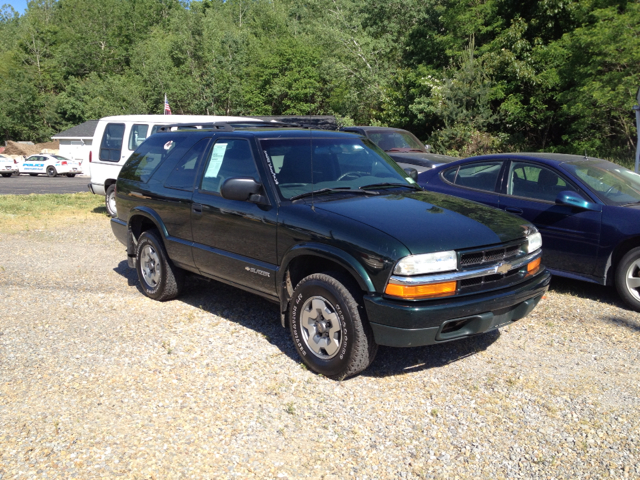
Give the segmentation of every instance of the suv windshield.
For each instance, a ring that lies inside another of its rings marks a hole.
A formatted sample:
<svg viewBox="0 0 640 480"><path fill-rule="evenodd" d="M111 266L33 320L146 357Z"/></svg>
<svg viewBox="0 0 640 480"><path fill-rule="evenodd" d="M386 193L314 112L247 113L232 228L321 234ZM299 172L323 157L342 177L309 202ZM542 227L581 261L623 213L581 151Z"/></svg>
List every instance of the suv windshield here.
<svg viewBox="0 0 640 480"><path fill-rule="evenodd" d="M617 205L624 205L640 202L640 175L618 165L603 160L599 161L587 160L589 161L578 161L561 164L561 167L579 178L590 187L593 192L606 204Z"/></svg>
<svg viewBox="0 0 640 480"><path fill-rule="evenodd" d="M408 175L377 147L365 138L344 138L325 139L270 139L261 141L262 148L267 158L269 169L282 197L287 199L321 189L357 190L361 187L384 183L400 184L398 186L411 186L413 182Z"/></svg>
<svg viewBox="0 0 640 480"><path fill-rule="evenodd" d="M426 148L424 146L414 135L407 131L393 130L369 130L367 133L368 137L377 145L385 151L406 152L414 151L427 152Z"/></svg>

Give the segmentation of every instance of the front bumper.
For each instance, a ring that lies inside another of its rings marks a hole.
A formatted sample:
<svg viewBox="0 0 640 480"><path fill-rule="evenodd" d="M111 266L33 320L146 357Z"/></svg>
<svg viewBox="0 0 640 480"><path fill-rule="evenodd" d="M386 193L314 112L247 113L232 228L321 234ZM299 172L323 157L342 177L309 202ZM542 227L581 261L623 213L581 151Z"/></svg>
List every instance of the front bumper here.
<svg viewBox="0 0 640 480"><path fill-rule="evenodd" d="M388 299L378 295L365 296L365 307L376 342L380 345L399 347L420 346L444 342L482 333L517 321L530 313L548 289L551 277L547 270L542 270L530 279L517 285L488 293L481 293L459 297L454 296L437 300L414 302L407 302Z"/></svg>

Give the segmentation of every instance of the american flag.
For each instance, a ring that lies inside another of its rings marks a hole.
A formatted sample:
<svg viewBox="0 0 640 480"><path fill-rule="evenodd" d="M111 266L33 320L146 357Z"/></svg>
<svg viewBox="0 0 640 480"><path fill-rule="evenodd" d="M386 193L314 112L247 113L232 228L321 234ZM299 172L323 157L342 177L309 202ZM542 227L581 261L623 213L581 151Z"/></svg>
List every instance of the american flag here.
<svg viewBox="0 0 640 480"><path fill-rule="evenodd" d="M164 114L166 115L170 115L172 114L171 109L168 102L166 94L165 93L164 106Z"/></svg>

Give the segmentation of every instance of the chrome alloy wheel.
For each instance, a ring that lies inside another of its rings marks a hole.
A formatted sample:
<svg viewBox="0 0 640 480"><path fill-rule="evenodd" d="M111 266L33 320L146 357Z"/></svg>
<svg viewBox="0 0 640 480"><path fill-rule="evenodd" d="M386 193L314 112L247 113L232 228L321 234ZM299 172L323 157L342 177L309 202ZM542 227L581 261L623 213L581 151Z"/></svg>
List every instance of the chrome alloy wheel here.
<svg viewBox="0 0 640 480"><path fill-rule="evenodd" d="M110 213L117 214L117 210L116 203L115 193L112 193L108 195L107 200L110 212Z"/></svg>
<svg viewBox="0 0 640 480"><path fill-rule="evenodd" d="M140 253L141 271L144 280L150 288L156 288L161 278L161 268L159 255L152 245L146 244L143 247Z"/></svg>
<svg viewBox="0 0 640 480"><path fill-rule="evenodd" d="M333 358L339 352L342 341L342 325L338 315L330 302L321 296L314 296L307 299L301 310L300 323L303 338L305 343L314 354L318 357L325 360Z"/></svg>
<svg viewBox="0 0 640 480"><path fill-rule="evenodd" d="M626 272L625 277L625 281L626 287L628 291L636 300L640 301L640 259L637 259L629 265Z"/></svg>

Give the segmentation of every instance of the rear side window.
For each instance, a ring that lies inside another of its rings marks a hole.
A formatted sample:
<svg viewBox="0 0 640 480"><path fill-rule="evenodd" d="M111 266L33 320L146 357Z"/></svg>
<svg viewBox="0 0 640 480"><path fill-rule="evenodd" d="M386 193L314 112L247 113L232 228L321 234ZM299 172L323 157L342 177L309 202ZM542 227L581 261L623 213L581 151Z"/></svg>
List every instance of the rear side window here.
<svg viewBox="0 0 640 480"><path fill-rule="evenodd" d="M129 138L128 149L133 151L141 145L147 137L149 126L145 124L134 124L131 129Z"/></svg>
<svg viewBox="0 0 640 480"><path fill-rule="evenodd" d="M125 124L107 124L102 138L99 155L99 159L102 161L118 162L120 159L125 128Z"/></svg>
<svg viewBox="0 0 640 480"><path fill-rule="evenodd" d="M165 187L188 191L192 191L194 186L196 174L198 170L199 160L203 155L209 143L209 138L200 141L189 150L180 160L169 176L165 183Z"/></svg>
<svg viewBox="0 0 640 480"><path fill-rule="evenodd" d="M443 176L446 180L456 185L480 190L494 192L502 166L502 162L491 162L487 163L475 163L467 165L463 165L458 168L454 168L445 172Z"/></svg>
<svg viewBox="0 0 640 480"><path fill-rule="evenodd" d="M131 156L122 169L119 176L126 179L146 183L161 164L175 152L180 155L184 153L184 146L181 144L185 143L184 136L157 135L142 144Z"/></svg>

